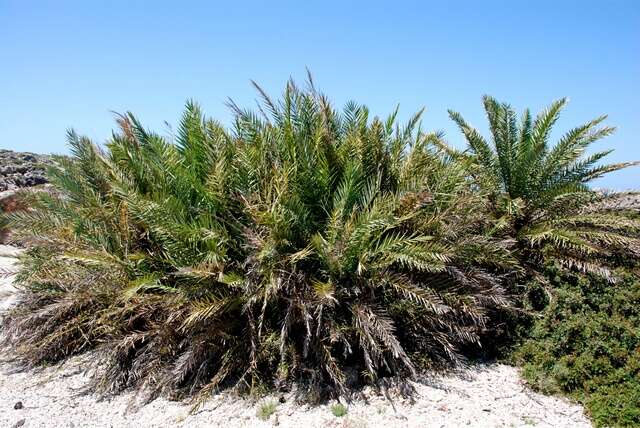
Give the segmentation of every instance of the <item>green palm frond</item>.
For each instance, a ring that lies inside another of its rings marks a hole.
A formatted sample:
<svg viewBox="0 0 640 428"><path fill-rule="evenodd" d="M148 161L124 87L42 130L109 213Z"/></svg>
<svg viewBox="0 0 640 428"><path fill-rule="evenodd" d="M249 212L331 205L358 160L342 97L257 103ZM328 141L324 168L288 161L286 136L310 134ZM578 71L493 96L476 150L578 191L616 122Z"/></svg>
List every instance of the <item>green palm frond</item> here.
<svg viewBox="0 0 640 428"><path fill-rule="evenodd" d="M500 103L490 97L483 98L491 133L491 145L457 113L450 112L451 117L458 125L466 139L472 158L458 154L453 158L459 163L467 165L478 186L489 195L496 219L496 229L519 241L521 262L525 265L546 260L543 254L550 254L554 257L566 250L568 258L572 252L589 255L594 259L589 263L566 262L564 266L583 266L580 270L610 274L606 266L608 257L621 251L622 239L633 247L636 232L629 229L615 234L609 229L616 229L620 223L613 216L603 217L589 224L583 216L582 223L575 217L601 197L588 187L589 182L610 172L636 165L639 162L626 162L602 166L599 162L610 154L610 150L585 155L591 144L613 133L615 128L602 125L607 116L602 116L570 130L553 146L549 142L551 131L567 101L563 98L553 103L533 120L527 109L518 125L513 109L507 104ZM555 249L549 253L546 249L549 245ZM531 251L540 257L531 257ZM633 250L628 254L636 258ZM589 226L590 230L585 230L583 226Z"/></svg>

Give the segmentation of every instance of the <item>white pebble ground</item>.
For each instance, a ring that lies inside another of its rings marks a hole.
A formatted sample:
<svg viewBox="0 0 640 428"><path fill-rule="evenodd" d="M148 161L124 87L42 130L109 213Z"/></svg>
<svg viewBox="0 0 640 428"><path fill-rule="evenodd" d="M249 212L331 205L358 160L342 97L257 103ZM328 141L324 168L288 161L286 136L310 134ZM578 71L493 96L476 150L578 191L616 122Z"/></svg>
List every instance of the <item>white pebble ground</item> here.
<svg viewBox="0 0 640 428"><path fill-rule="evenodd" d="M8 360L11 355L1 355L0 360L0 427L136 427L267 427L271 426L308 428L315 427L529 427L591 427L582 407L563 398L540 395L530 390L523 382L516 368L500 364L478 365L456 375L436 376L415 383L416 393L413 401L397 397L390 400L370 389L364 391L364 397L347 405L347 415L340 417L333 416L331 409L332 403L318 406L300 405L290 397L285 397L285 403L279 403L278 396L267 397L257 401L239 398L229 394L217 394L193 414L189 404L159 399L134 410L135 392L129 392L108 400L99 401L95 395L81 393L88 380L81 358L72 359L64 364L38 371L18 372ZM0 311L10 304L15 290L11 284L11 278L0 278ZM0 268L8 269L14 266L16 250L6 246L0 246ZM272 401L278 403L274 413L264 422L256 415L262 404Z"/></svg>

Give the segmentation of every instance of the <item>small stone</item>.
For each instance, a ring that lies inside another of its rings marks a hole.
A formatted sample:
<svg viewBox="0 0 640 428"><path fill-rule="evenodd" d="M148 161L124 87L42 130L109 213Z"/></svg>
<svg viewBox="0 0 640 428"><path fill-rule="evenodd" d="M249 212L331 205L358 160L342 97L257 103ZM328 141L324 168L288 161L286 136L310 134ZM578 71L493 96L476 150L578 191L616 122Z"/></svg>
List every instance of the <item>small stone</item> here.
<svg viewBox="0 0 640 428"><path fill-rule="evenodd" d="M16 428L21 427L24 425L26 420L25 419L21 419L14 424L12 428Z"/></svg>
<svg viewBox="0 0 640 428"><path fill-rule="evenodd" d="M286 401L285 397L283 396L285 395L281 395L279 398L279 402L281 403L285 403Z"/></svg>
<svg viewBox="0 0 640 428"><path fill-rule="evenodd" d="M19 401L15 403L14 408L15 410L19 410L23 408L23 403L20 401Z"/></svg>

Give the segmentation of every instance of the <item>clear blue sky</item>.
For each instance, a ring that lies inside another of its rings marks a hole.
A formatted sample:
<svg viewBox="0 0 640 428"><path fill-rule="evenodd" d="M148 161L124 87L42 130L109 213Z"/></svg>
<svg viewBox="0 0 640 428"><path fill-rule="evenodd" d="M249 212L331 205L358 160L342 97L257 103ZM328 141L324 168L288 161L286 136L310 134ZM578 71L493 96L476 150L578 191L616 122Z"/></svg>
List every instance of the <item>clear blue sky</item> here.
<svg viewBox="0 0 640 428"><path fill-rule="evenodd" d="M609 123L618 127L618 133L597 144L597 149L616 148L609 161L640 160L640 1L425 1L359 2L321 1L261 2L63 1L0 0L0 148L65 153L65 129L72 127L102 143L109 135L114 123L111 111L133 111L149 127L162 131L164 121L175 124L186 99L195 98L209 115L228 123L230 115L223 103L228 95L244 106L252 106L256 97L248 81L253 78L276 96L289 76L303 80L306 65L312 70L318 86L340 106L350 99L369 105L374 114L387 115L398 102L405 117L425 105L424 128L444 130L449 141L459 146L463 140L446 115L446 108L456 109L481 130L486 130L480 99L485 92L512 104L519 110L527 106L537 111L555 99L566 95L572 99L556 129L560 132L603 113L610 114ZM640 188L640 167L602 178L596 185L619 189Z"/></svg>

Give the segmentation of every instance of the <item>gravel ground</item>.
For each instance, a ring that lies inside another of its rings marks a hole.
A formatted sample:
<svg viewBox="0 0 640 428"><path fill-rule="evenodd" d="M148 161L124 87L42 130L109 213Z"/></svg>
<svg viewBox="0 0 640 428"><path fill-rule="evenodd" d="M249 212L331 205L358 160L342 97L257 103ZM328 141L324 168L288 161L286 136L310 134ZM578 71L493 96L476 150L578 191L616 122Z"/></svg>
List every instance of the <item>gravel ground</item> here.
<svg viewBox="0 0 640 428"><path fill-rule="evenodd" d="M347 415L340 417L333 416L331 408L334 403L318 406L299 405L289 396L271 396L257 401L239 398L228 394L218 394L205 403L200 409L190 414L189 404L158 399L142 407L136 406L135 392L126 393L109 400L99 401L97 397L83 392L89 376L82 358L74 358L61 365L37 371L20 372L7 360L10 355L1 355L0 360L0 427L211 427L266 427L270 426L295 427L462 427L591 427L582 407L562 398L545 396L533 392L524 385L516 368L500 364L478 365L455 375L432 376L415 383L416 393L413 402L391 393L389 399L370 388L363 390L364 397L347 405ZM0 246L0 311L12 303L15 290L9 277L2 279L2 269L14 269L16 250L6 246ZM274 413L264 422L256 414L265 403L277 403Z"/></svg>

